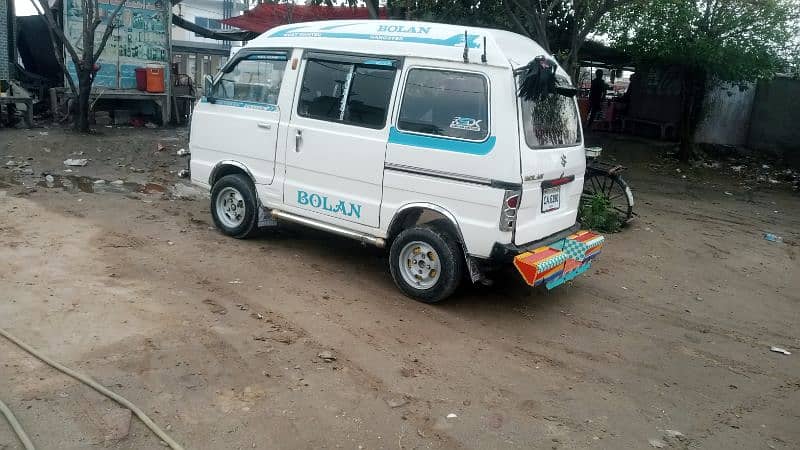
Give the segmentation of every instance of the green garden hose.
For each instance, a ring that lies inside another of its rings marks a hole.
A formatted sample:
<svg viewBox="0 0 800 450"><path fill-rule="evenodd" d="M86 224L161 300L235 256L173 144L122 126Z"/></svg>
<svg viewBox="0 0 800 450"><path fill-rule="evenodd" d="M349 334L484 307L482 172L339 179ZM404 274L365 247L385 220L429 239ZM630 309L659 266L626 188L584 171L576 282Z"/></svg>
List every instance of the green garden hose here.
<svg viewBox="0 0 800 450"><path fill-rule="evenodd" d="M0 327L0 334L7 339L33 356L57 370L87 385L126 408L127 408L141 420L146 426L173 450L183 450L183 448L159 427L140 409L135 405L123 397L113 392L90 378L63 365L41 354L31 347L18 339ZM19 423L4 403L0 402L0 409L17 434L27 450L35 449L32 443L21 427Z"/></svg>
<svg viewBox="0 0 800 450"><path fill-rule="evenodd" d="M0 411L3 414L22 443L26 450L36 450L32 442L25 432L21 425L6 404L0 401Z"/></svg>

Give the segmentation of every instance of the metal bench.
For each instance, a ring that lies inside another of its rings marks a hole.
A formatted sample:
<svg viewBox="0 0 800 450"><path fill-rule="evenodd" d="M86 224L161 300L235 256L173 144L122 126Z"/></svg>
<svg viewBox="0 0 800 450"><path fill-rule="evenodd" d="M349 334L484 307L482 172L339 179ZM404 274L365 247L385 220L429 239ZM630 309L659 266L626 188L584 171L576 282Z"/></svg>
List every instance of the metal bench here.
<svg viewBox="0 0 800 450"><path fill-rule="evenodd" d="M628 124L633 125L630 131L633 132L636 124L643 124L658 127L660 130L660 140L666 140L668 136L674 136L676 127L674 123L670 122L662 122L638 118L622 117L622 132L628 132L629 130Z"/></svg>

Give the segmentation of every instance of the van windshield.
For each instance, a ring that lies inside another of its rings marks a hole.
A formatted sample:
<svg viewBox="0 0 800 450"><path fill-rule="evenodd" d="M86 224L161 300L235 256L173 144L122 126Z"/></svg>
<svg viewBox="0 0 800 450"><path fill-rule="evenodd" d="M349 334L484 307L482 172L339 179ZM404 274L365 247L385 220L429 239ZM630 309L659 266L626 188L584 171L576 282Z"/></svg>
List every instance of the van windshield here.
<svg viewBox="0 0 800 450"><path fill-rule="evenodd" d="M540 100L521 100L522 118L524 132L527 144L532 149L574 146L581 143L581 131L575 99L557 94L551 94Z"/></svg>

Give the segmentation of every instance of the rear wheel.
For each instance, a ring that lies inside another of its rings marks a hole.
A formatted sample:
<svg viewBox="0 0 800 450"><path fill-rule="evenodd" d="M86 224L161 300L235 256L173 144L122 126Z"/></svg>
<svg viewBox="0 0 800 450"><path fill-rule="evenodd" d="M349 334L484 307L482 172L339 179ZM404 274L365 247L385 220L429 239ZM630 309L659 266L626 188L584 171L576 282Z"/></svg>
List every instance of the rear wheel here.
<svg viewBox="0 0 800 450"><path fill-rule="evenodd" d="M621 225L627 224L633 217L633 199L632 192L623 178L619 175L611 175L597 172L597 173L587 174L584 184L584 189L582 195L582 200L586 201L590 201L593 196L600 195L607 199L611 207L616 214Z"/></svg>
<svg viewBox="0 0 800 450"><path fill-rule="evenodd" d="M213 186L211 193L211 211L215 225L225 234L237 238L245 238L257 232L257 218L258 220L256 193L251 181L242 174L232 174L220 178Z"/></svg>
<svg viewBox="0 0 800 450"><path fill-rule="evenodd" d="M452 294L461 282L464 269L464 259L459 246L455 239L447 233L429 225L422 225L404 230L394 240L390 250L389 261L390 269L394 282L406 295L425 303L435 303L443 300Z"/></svg>

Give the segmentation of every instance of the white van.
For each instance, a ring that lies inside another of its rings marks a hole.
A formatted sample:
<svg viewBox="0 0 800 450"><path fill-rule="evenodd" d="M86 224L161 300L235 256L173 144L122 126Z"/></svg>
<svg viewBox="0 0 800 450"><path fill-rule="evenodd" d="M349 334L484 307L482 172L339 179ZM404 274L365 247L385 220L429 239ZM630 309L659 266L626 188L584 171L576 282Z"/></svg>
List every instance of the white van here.
<svg viewBox="0 0 800 450"><path fill-rule="evenodd" d="M215 224L223 233L240 239L248 236L259 228L289 221L346 236L380 247L389 246L389 266L394 281L405 294L425 302L437 302L452 294L465 275L475 282L487 282L486 272L500 264L514 263L529 284L555 287L587 269L602 244L602 237L578 231L576 217L586 167L580 120L567 75L535 41L506 31L407 21L358 20L299 23L271 29L241 49L212 81L192 115L190 142L192 183L211 189L211 210ZM527 95L517 96L527 80Z"/></svg>

